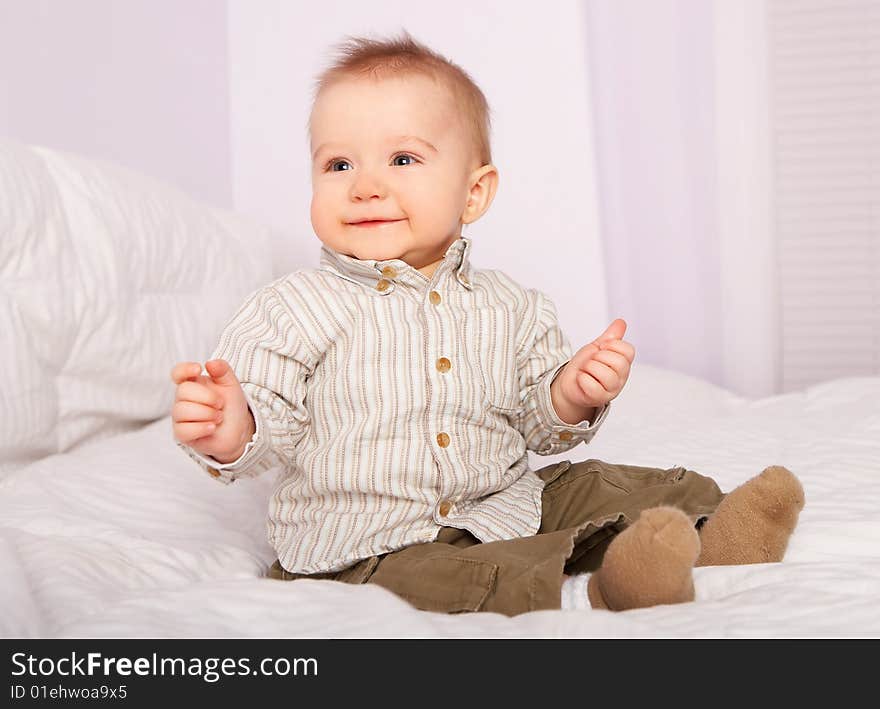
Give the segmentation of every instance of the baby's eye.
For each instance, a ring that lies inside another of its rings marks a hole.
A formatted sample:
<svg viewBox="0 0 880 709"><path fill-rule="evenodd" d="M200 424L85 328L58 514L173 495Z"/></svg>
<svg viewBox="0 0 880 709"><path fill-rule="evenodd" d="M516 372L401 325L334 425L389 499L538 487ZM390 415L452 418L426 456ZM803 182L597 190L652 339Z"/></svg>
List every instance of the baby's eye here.
<svg viewBox="0 0 880 709"><path fill-rule="evenodd" d="M413 156L406 154L399 154L392 159L392 164L398 166L404 166L412 164L419 162ZM407 160L411 162L399 162L402 160Z"/></svg>
<svg viewBox="0 0 880 709"><path fill-rule="evenodd" d="M351 164L344 160L334 160L329 163L328 168L331 171L341 171L351 169Z"/></svg>

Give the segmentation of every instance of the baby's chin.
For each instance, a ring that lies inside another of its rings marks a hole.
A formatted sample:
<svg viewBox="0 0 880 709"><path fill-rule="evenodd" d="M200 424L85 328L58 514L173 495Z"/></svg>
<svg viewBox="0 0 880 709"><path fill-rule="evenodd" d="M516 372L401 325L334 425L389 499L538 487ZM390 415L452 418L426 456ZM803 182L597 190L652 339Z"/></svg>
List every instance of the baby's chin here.
<svg viewBox="0 0 880 709"><path fill-rule="evenodd" d="M379 230L367 230L362 234L347 234L345 239L341 240L340 251L361 260L368 260L385 261L397 259L402 259L412 246L412 240L404 239L391 234L383 233Z"/></svg>

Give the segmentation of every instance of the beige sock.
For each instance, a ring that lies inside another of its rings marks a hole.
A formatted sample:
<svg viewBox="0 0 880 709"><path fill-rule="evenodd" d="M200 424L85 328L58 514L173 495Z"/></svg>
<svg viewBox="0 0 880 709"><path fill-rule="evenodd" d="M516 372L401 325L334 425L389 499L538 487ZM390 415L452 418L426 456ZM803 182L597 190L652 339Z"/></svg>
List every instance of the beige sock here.
<svg viewBox="0 0 880 709"><path fill-rule="evenodd" d="M762 563L781 561L805 501L803 488L797 478L787 469L781 466L772 466L730 492L700 529L701 552L696 562L696 566Z"/></svg>
<svg viewBox="0 0 880 709"><path fill-rule="evenodd" d="M692 570L700 549L699 537L690 520L684 513L675 508L663 506L644 510L636 522L619 534L607 548L601 568L591 575L588 585L588 596L592 607L618 611L635 608L692 601L694 597Z"/></svg>

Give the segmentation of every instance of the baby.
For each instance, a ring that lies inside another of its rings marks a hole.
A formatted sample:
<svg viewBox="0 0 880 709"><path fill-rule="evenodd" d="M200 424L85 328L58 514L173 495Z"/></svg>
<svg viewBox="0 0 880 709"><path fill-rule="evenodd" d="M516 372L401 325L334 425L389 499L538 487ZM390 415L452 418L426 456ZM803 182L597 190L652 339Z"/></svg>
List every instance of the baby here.
<svg viewBox="0 0 880 709"><path fill-rule="evenodd" d="M417 608L443 612L487 611L513 615L533 610L590 607L617 610L694 600L694 565L780 561L803 504L802 486L788 470L774 465L726 496L711 479L684 468L646 468L587 459L530 470L527 452L559 454L593 438L627 380L635 353L620 318L574 354L558 324L554 303L541 291L519 285L501 271L471 268L463 225L475 222L490 208L499 180L490 152L488 103L464 70L404 34L387 42L353 38L319 80L309 124L312 155L312 225L322 244L319 268L295 271L252 293L227 324L210 361L177 363L170 374L177 390L172 415L175 442L204 470L225 484L278 467L281 475L269 503L268 537L279 558L268 573L275 579L313 578L382 585Z"/></svg>

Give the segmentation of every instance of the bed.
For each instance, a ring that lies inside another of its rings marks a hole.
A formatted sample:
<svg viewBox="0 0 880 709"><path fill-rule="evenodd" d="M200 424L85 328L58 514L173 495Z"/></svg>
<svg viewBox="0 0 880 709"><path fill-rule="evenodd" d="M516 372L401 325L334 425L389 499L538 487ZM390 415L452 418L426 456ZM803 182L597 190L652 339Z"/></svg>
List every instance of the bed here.
<svg viewBox="0 0 880 709"><path fill-rule="evenodd" d="M167 378L172 362L210 352L231 308L272 275L266 230L238 216L195 203L171 188L114 166L37 147L8 143L0 143L0 205L0 326L2 330L0 388L0 635L7 638L364 637L624 638L633 637L878 637L880 624L880 377L857 377L830 381L787 394L751 401L696 378L638 362L603 429L591 443L559 456L531 456L533 467L585 458L666 467L681 465L713 476L726 491L772 464L787 465L803 481L807 502L783 563L695 569L696 602L616 613L601 611L540 611L511 618L488 613L447 615L419 611L380 587L313 580L282 582L263 578L275 555L265 539L265 509L275 473L223 487L199 470L173 442L169 413L173 390Z"/></svg>

